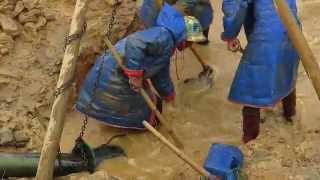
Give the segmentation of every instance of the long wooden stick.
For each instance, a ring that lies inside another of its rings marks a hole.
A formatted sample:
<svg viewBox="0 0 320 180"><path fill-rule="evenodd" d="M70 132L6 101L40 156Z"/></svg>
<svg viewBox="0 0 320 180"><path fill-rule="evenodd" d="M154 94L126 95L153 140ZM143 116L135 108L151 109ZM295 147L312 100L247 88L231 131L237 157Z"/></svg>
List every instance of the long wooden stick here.
<svg viewBox="0 0 320 180"><path fill-rule="evenodd" d="M193 53L196 57L196 58L201 65L204 70L208 65L204 62L204 61L199 54L192 45L191 47L190 45L190 48Z"/></svg>
<svg viewBox="0 0 320 180"><path fill-rule="evenodd" d="M143 97L152 111L154 111L159 120L163 127L168 133L172 139L179 148L183 149L183 145L172 129L170 125L168 124L168 120L159 112L156 106L152 101L144 89L141 89L140 92ZM118 53L112 44L108 39L105 39L105 42L112 54L121 68L124 69L123 61L121 56Z"/></svg>
<svg viewBox="0 0 320 180"><path fill-rule="evenodd" d="M304 68L312 82L314 88L318 96L319 101L320 99L320 69L316 59L303 34L286 1L287 0L274 0L278 13L283 22L286 27L287 28L290 39L297 50L300 56Z"/></svg>
<svg viewBox="0 0 320 180"><path fill-rule="evenodd" d="M188 164L201 175L213 180L213 179L217 178L212 175L201 166L191 159L185 154L171 143L162 135L146 121L143 121L143 125L164 144L181 159Z"/></svg>
<svg viewBox="0 0 320 180"><path fill-rule="evenodd" d="M62 94L58 95L53 104L51 113L50 120L47 131L44 141L39 162L36 176L36 180L49 180L53 179L53 175L54 165L58 149L61 136L63 130L64 122L67 106L69 102L71 91L70 89L66 89ZM66 48L61 69L59 79L57 83L57 87L61 87L62 85L66 83L73 78L75 71L76 65L76 61L78 56L80 43L80 39L74 39ZM85 23L85 16L87 8L87 0L77 0L75 7L70 29L69 35L81 34Z"/></svg>

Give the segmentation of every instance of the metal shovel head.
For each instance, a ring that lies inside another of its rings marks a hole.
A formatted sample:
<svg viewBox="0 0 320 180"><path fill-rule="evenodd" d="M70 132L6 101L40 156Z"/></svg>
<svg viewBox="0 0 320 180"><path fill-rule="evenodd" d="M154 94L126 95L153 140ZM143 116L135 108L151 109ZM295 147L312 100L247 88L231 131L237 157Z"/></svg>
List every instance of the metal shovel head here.
<svg viewBox="0 0 320 180"><path fill-rule="evenodd" d="M217 143L212 145L209 151L204 167L207 170L212 174L216 176L221 177L221 180L238 180L239 170L242 167L244 158L243 154L239 148L235 146L224 144Z"/></svg>
<svg viewBox="0 0 320 180"><path fill-rule="evenodd" d="M214 69L209 66L205 66L201 72L199 73L198 78L191 78L184 80L184 83L187 84L191 84L198 87L200 91L201 90L204 90L212 88L214 84Z"/></svg>

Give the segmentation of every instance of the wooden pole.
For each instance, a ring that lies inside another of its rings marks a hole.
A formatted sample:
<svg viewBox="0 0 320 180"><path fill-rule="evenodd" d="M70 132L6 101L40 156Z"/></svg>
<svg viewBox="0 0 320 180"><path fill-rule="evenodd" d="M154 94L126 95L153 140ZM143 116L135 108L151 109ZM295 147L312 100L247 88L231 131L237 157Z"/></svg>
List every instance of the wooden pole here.
<svg viewBox="0 0 320 180"><path fill-rule="evenodd" d="M54 165L56 158L57 152L59 148L59 144L63 128L66 110L69 102L71 91L68 87L63 93L57 96L53 104L49 123L43 145L39 162L36 176L36 180L52 180L53 178ZM62 85L66 83L74 77L75 70L76 66L76 61L78 56L80 43L80 37L70 42L70 44L66 47L62 65L58 82L57 83L57 88L62 87ZM69 35L82 34L85 21L85 16L87 8L87 0L77 0L74 11L71 24L70 29Z"/></svg>
<svg viewBox="0 0 320 180"><path fill-rule="evenodd" d="M181 159L188 164L201 175L202 175L210 179L211 180L212 178L212 180L216 178L217 180L217 177L215 177L212 175L201 166L191 159L180 150L171 143L162 135L146 121L143 121L143 125L164 144Z"/></svg>
<svg viewBox="0 0 320 180"><path fill-rule="evenodd" d="M201 65L204 70L208 65L204 62L204 61L199 54L192 45L191 47L190 45L190 48L193 53L198 61Z"/></svg>
<svg viewBox="0 0 320 180"><path fill-rule="evenodd" d="M312 82L314 88L318 96L319 101L320 99L320 69L316 59L303 34L286 1L287 0L274 0L274 3L277 9L279 15L282 20L288 31L289 36L294 46L297 50L300 56L304 68Z"/></svg>
<svg viewBox="0 0 320 180"><path fill-rule="evenodd" d="M143 97L148 105L152 111L154 111L159 120L163 127L168 133L172 139L179 148L183 149L183 145L172 129L170 125L168 124L168 120L160 113L156 107L156 106L152 101L144 89L141 89L140 92ZM122 57L120 56L112 44L108 39L105 39L105 42L115 59L121 68L124 69Z"/></svg>

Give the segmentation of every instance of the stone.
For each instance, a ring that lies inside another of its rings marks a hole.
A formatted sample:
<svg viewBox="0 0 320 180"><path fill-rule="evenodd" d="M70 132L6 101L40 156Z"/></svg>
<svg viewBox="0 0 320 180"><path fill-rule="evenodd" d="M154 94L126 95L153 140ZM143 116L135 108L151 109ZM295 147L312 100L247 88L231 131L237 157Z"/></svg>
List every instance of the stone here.
<svg viewBox="0 0 320 180"><path fill-rule="evenodd" d="M28 10L35 9L33 8L37 7L38 4L38 0L23 0L24 8L25 6Z"/></svg>
<svg viewBox="0 0 320 180"><path fill-rule="evenodd" d="M108 5L110 6L114 6L116 4L116 0L105 0ZM119 3L123 2L121 1L123 0L118 0Z"/></svg>
<svg viewBox="0 0 320 180"><path fill-rule="evenodd" d="M8 111L4 111L2 110L0 114L0 122L2 123L6 123L11 120L13 115L12 112Z"/></svg>
<svg viewBox="0 0 320 180"><path fill-rule="evenodd" d="M16 4L15 8L13 12L13 16L16 17L17 16L25 9L24 4L22 1L18 1Z"/></svg>
<svg viewBox="0 0 320 180"><path fill-rule="evenodd" d="M1 129L0 132L0 144L3 145L10 143L14 141L14 136L12 130L8 129L10 128L5 127Z"/></svg>
<svg viewBox="0 0 320 180"><path fill-rule="evenodd" d="M7 49L12 50L14 47L14 42L13 38L5 33L0 33L0 43L2 47L0 48L9 48Z"/></svg>
<svg viewBox="0 0 320 180"><path fill-rule="evenodd" d="M19 16L18 18L19 22L23 24L29 22L37 23L38 21L38 15L39 17L41 15L41 11L38 9L33 9L28 12L22 12Z"/></svg>
<svg viewBox="0 0 320 180"><path fill-rule="evenodd" d="M35 24L37 30L38 30L46 25L47 21L47 19L45 17L41 16L40 16L37 23L36 22L36 26Z"/></svg>
<svg viewBox="0 0 320 180"><path fill-rule="evenodd" d="M9 49L7 48L1 48L0 51L1 55L5 55L9 54Z"/></svg>
<svg viewBox="0 0 320 180"><path fill-rule="evenodd" d="M47 21L51 21L56 20L56 16L54 12L49 10L50 9L45 9L43 12L43 16L45 17Z"/></svg>
<svg viewBox="0 0 320 180"><path fill-rule="evenodd" d="M27 137L26 133L23 131L15 131L14 134L15 140L18 142L26 142L30 141L30 137Z"/></svg>
<svg viewBox="0 0 320 180"><path fill-rule="evenodd" d="M17 22L11 17L7 15L3 14L0 13L0 25L2 28L4 33L5 32L7 34L15 37L15 36L19 35L21 31L19 27Z"/></svg>

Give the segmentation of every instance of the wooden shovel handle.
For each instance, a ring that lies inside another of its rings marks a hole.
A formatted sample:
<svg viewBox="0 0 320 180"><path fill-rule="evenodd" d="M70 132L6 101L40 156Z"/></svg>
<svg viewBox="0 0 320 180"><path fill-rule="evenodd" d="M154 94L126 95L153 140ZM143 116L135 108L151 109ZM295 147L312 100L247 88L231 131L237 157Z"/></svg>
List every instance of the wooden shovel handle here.
<svg viewBox="0 0 320 180"><path fill-rule="evenodd" d="M167 132L172 139L178 147L182 149L184 148L183 145L172 129L167 120L158 110L156 106L152 101L143 88L142 90L141 88L140 93L143 97L152 111L154 111L159 120L163 127ZM106 44L108 47L113 56L118 63L121 68L124 69L123 62L122 64L123 60L122 57L121 57L112 44L108 39L105 39Z"/></svg>

